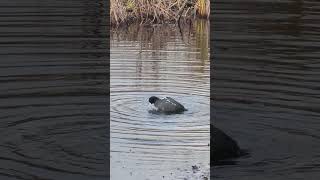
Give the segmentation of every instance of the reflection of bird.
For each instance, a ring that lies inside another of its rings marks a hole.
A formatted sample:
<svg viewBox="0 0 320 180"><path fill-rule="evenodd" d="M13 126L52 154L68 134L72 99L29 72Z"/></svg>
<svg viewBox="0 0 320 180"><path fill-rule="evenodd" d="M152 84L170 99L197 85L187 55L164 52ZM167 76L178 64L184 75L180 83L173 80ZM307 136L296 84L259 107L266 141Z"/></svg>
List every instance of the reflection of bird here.
<svg viewBox="0 0 320 180"><path fill-rule="evenodd" d="M149 98L149 102L154 105L157 109L158 112L169 114L180 113L187 110L185 107L178 102L173 99L173 98L168 97L161 99L157 97L153 96Z"/></svg>

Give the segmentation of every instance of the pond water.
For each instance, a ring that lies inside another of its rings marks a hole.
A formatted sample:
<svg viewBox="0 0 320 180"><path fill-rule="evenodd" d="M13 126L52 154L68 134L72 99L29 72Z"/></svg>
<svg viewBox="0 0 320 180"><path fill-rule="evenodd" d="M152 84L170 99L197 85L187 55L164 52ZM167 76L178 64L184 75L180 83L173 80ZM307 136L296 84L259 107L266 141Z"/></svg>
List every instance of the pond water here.
<svg viewBox="0 0 320 180"><path fill-rule="evenodd" d="M214 179L240 180L255 179L270 180L297 179L319 179L320 175L320 105L320 62L319 58L320 38L319 24L320 14L320 2L308 0L278 1L250 0L246 1L230 0L216 0L212 5L212 26L211 31L213 52L211 56L214 63L212 84L214 96L213 109L213 123L232 136L241 146L249 151L251 155L235 160L234 165L215 166L212 172Z"/></svg>
<svg viewBox="0 0 320 180"><path fill-rule="evenodd" d="M108 46L105 16L106 9L103 0L52 1L48 0L12 0L0 2L0 91L0 180L33 180L37 179L56 180L89 180L106 179L108 163L108 134L106 109L108 104L107 81Z"/></svg>
<svg viewBox="0 0 320 180"><path fill-rule="evenodd" d="M191 24L182 24L180 28L176 25L160 25L149 27L144 27L136 25L132 25L127 28L111 29L110 80L111 92L110 96L111 126L111 149L111 180L128 179L132 180L183 179L191 179L195 180L209 178L209 169L210 149L209 145L210 131L210 110L209 106L210 86L209 39L208 30L209 26L208 21L197 21ZM154 114L147 112L153 108L148 101L149 97L154 95L161 97L170 96L184 105L189 110L182 114L170 115Z"/></svg>

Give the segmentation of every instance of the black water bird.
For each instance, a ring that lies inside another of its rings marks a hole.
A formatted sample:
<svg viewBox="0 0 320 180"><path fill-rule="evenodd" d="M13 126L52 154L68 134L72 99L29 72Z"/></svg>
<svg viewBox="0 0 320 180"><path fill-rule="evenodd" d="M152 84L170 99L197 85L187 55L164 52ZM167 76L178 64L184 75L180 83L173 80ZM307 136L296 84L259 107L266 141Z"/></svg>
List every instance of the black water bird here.
<svg viewBox="0 0 320 180"><path fill-rule="evenodd" d="M215 165L216 164L220 161L239 157L246 154L245 153L244 151L240 149L236 141L219 129L212 125L210 125L211 136L210 141L211 147L210 154L211 160L211 164Z"/></svg>
<svg viewBox="0 0 320 180"><path fill-rule="evenodd" d="M173 99L174 98L168 97L161 99L155 96L153 96L149 98L149 102L154 105L157 109L157 112L168 114L182 113L183 111L187 111L187 109L181 104Z"/></svg>

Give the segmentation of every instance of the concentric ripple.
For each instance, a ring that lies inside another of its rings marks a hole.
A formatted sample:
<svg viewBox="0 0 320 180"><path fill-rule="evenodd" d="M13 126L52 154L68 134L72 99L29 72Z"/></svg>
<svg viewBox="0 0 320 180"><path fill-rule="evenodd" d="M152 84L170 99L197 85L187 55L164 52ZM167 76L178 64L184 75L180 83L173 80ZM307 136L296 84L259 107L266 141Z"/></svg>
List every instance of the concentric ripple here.
<svg viewBox="0 0 320 180"><path fill-rule="evenodd" d="M153 180L166 178L171 179L200 179L209 174L209 127L210 119L209 96L209 60L201 55L201 48L197 47L195 33L188 38L191 43L187 44L181 40L178 28L171 28L169 36L165 36L167 39L157 34L151 34L153 39L147 41L148 45L144 46L145 42L137 41L129 35L124 35L125 31L117 28L117 32L124 37L113 37L111 44L111 95L110 99L111 123L111 165L111 179L115 180L122 179L148 179ZM148 101L149 96L172 97L183 104L189 110L182 114L172 115L155 114L148 112L154 108ZM193 164L202 167L198 174L192 172ZM142 37L148 29L138 31L137 35Z"/></svg>
<svg viewBox="0 0 320 180"><path fill-rule="evenodd" d="M107 103L106 77L108 73L106 69L108 56L107 50L108 46L106 26L106 1L102 0L53 1L47 0L12 0L0 2L0 91L0 180L105 180L108 176L106 169L108 165L108 150L106 146L108 142L106 109Z"/></svg>

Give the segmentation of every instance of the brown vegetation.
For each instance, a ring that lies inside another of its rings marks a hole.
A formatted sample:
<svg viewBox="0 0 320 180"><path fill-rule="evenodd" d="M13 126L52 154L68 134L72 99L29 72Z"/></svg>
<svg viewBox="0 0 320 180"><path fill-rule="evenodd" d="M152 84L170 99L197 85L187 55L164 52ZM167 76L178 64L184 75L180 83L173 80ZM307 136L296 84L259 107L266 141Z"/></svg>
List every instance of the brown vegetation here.
<svg viewBox="0 0 320 180"><path fill-rule="evenodd" d="M110 8L111 23L114 24L127 23L139 20L142 23L153 23L176 22L182 18L189 19L197 17L204 18L208 18L210 13L210 0L110 0Z"/></svg>

